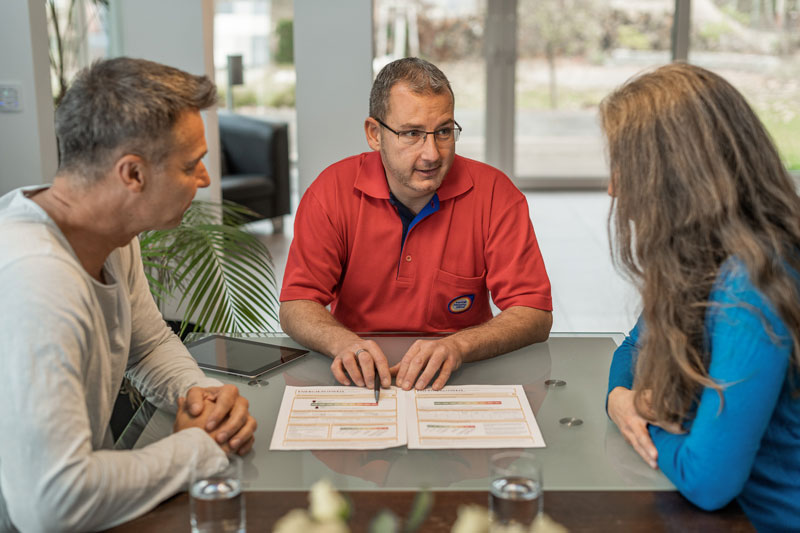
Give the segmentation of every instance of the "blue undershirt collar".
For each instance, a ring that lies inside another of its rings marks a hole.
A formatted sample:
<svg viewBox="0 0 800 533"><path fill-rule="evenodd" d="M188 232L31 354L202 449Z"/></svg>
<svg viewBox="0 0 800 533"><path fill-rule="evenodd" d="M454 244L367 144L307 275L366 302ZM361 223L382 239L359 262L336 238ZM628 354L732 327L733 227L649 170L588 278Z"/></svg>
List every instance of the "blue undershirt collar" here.
<svg viewBox="0 0 800 533"><path fill-rule="evenodd" d="M439 210L439 201L438 194L435 193L431 199L419 213L415 215L411 210L396 198L394 194L390 191L389 196L390 203L395 207L402 223L402 228L401 251L409 231L418 223L425 218Z"/></svg>

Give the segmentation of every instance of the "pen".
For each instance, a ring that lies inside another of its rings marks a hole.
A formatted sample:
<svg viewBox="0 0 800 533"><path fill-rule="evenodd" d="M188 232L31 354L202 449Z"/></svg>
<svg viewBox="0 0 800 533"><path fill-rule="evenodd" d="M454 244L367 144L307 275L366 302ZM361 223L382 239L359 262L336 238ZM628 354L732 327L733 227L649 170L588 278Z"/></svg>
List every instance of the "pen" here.
<svg viewBox="0 0 800 533"><path fill-rule="evenodd" d="M376 367L375 371L374 386L375 403L377 404L379 403L381 383L380 378Z"/></svg>

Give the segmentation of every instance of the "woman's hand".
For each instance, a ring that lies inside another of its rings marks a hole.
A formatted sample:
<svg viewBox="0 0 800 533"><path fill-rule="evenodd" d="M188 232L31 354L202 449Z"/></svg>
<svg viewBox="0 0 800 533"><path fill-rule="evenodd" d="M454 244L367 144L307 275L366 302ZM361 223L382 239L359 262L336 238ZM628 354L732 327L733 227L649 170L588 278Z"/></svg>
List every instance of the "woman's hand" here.
<svg viewBox="0 0 800 533"><path fill-rule="evenodd" d="M622 387L615 387L608 396L608 413L613 422L617 425L626 441L631 444L637 453L654 469L658 468L657 458L658 454L647 429L648 423L637 411L634 404L635 391Z"/></svg>

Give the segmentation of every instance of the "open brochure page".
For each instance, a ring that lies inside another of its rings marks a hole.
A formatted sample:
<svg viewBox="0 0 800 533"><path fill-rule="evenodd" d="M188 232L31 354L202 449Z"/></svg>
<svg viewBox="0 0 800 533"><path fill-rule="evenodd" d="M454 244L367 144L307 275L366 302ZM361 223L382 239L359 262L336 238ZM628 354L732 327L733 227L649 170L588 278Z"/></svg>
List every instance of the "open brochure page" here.
<svg viewBox="0 0 800 533"><path fill-rule="evenodd" d="M522 385L469 385L465 386L447 386L438 391L429 390L407 391L406 396L408 419L408 448L440 449L544 447L545 444Z"/></svg>
<svg viewBox="0 0 800 533"><path fill-rule="evenodd" d="M407 444L404 406L398 395L399 389L382 389L379 403L375 404L374 391L363 388L339 386L299 387L287 386L284 395L270 446L272 450L348 449L353 450L390 448Z"/></svg>

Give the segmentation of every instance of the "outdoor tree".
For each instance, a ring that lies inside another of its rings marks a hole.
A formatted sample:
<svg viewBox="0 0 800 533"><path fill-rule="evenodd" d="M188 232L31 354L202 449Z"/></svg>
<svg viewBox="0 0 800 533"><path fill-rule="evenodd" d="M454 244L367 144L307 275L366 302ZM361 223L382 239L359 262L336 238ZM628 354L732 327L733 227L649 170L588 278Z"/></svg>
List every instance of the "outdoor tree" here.
<svg viewBox="0 0 800 533"><path fill-rule="evenodd" d="M557 60L558 56L569 56L580 55L598 46L603 34L601 11L600 7L602 3L596 0L534 0L520 2L518 18L519 22L518 52L521 57L539 56L544 55L548 63L550 106L554 109L558 107Z"/></svg>
<svg viewBox="0 0 800 533"><path fill-rule="evenodd" d="M54 96L55 106L59 104L68 87L69 78L80 66L81 56L85 54L87 30L91 17L96 15L100 7L108 8L109 0L70 0L66 1L46 0L50 41L49 53L51 72L57 85Z"/></svg>

